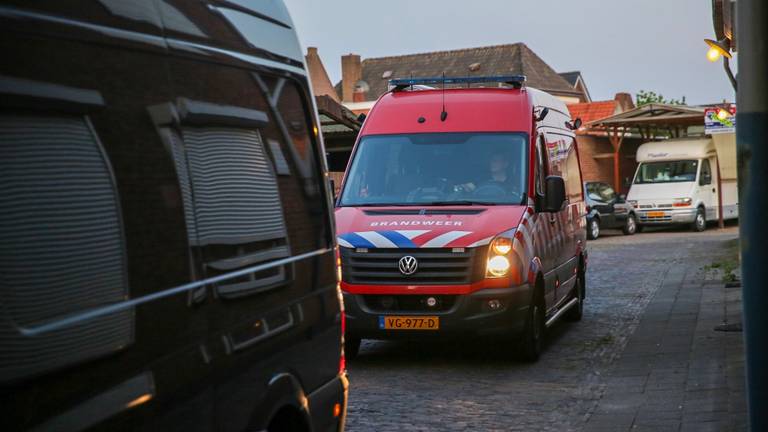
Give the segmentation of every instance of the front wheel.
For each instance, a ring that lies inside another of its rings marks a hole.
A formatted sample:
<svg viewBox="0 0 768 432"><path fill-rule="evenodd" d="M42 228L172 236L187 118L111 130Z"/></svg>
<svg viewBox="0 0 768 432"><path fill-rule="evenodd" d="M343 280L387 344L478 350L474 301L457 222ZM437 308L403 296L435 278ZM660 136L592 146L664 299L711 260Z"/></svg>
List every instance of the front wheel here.
<svg viewBox="0 0 768 432"><path fill-rule="evenodd" d="M600 230L599 219L595 218L588 221L587 232L587 238L590 240L596 240L600 234Z"/></svg>
<svg viewBox="0 0 768 432"><path fill-rule="evenodd" d="M702 208L698 208L694 221L692 224L692 230L695 232L703 232L706 228L706 219L704 211Z"/></svg>
<svg viewBox="0 0 768 432"><path fill-rule="evenodd" d="M631 213L628 217L622 230L625 235L634 235L637 231L637 224L636 217L632 214Z"/></svg>
<svg viewBox="0 0 768 432"><path fill-rule="evenodd" d="M583 304L585 296L585 277L583 273L579 272L576 282L574 293L577 303L568 310L564 316L568 321L576 322L581 320L583 315Z"/></svg>
<svg viewBox="0 0 768 432"><path fill-rule="evenodd" d="M536 362L540 357L542 349L542 342L545 329L545 314L542 301L535 298L529 309L525 329L521 339L521 345L519 354L522 360L529 362Z"/></svg>

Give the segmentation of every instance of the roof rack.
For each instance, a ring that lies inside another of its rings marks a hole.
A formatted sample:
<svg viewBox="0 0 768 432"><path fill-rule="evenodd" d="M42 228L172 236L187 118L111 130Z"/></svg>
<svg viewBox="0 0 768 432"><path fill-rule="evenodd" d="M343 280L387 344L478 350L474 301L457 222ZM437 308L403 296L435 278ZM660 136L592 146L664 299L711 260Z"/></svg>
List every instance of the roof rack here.
<svg viewBox="0 0 768 432"><path fill-rule="evenodd" d="M411 78L395 79L389 80L389 88L393 91L400 91L412 86L434 84L467 84L478 83L499 82L508 84L517 89L521 88L527 79L524 75L500 75L498 76L455 77L441 77Z"/></svg>

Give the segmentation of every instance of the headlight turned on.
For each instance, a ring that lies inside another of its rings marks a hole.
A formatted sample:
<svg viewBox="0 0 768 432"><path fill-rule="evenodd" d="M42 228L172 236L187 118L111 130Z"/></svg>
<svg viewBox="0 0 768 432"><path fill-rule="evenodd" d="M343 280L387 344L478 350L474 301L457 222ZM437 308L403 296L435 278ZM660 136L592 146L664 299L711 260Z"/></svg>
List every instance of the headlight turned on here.
<svg viewBox="0 0 768 432"><path fill-rule="evenodd" d="M493 278L498 278L507 276L510 270L511 266L510 260L508 255L511 251L514 237L515 230L511 230L501 234L494 238L490 245L486 270L486 277Z"/></svg>
<svg viewBox="0 0 768 432"><path fill-rule="evenodd" d="M507 237L498 237L493 240L491 248L494 253L498 255L505 255L511 251L512 247L512 239Z"/></svg>
<svg viewBox="0 0 768 432"><path fill-rule="evenodd" d="M487 268L488 273L494 277L502 277L508 274L510 267L510 263L507 257L499 255L496 255L489 259L488 263Z"/></svg>
<svg viewBox="0 0 768 432"><path fill-rule="evenodd" d="M690 198L678 198L674 200L673 206L676 207L686 207L691 205L692 203L692 199Z"/></svg>

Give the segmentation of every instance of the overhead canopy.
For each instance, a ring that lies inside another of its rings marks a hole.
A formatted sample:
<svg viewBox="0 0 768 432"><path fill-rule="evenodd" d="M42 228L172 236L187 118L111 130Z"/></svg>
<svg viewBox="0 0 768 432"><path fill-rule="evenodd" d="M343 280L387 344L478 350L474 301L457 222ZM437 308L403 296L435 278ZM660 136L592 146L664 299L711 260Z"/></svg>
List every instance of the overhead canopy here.
<svg viewBox="0 0 768 432"><path fill-rule="evenodd" d="M326 146L326 150L331 151L340 146L347 147L354 143L354 141L360 129L361 123L353 113L342 105L326 95L321 95L316 97L316 101L321 125L321 129Z"/></svg>
<svg viewBox="0 0 768 432"><path fill-rule="evenodd" d="M645 138L653 138L654 131L663 130L668 130L672 136L679 137L686 131L688 126L703 126L704 120L704 108L681 105L661 104L654 103L645 105L605 118L588 123L587 127L594 129L601 129L625 132L637 131Z"/></svg>

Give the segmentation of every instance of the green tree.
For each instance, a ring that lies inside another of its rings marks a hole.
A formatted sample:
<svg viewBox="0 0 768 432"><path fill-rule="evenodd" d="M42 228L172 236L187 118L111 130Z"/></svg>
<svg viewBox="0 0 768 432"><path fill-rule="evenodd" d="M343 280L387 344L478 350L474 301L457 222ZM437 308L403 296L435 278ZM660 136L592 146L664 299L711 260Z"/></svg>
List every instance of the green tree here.
<svg viewBox="0 0 768 432"><path fill-rule="evenodd" d="M686 98L684 95L680 100L676 99L670 99L668 100L663 97L664 96L653 91L640 90L636 95L636 106L640 107L644 105L654 103L661 104L682 105L686 105Z"/></svg>

